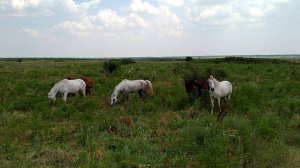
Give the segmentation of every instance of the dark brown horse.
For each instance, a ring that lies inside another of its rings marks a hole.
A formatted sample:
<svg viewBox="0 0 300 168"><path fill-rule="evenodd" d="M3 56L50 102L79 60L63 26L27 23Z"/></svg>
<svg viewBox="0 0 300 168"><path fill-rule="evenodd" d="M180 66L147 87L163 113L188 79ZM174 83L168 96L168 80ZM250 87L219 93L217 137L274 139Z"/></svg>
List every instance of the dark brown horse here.
<svg viewBox="0 0 300 168"><path fill-rule="evenodd" d="M91 94L91 90L93 86L93 80L92 79L88 77L84 77L78 78L69 77L65 79L71 80L78 79L82 79L86 84L86 95L90 95ZM67 94L69 95L67 96L75 96L73 95Z"/></svg>
<svg viewBox="0 0 300 168"><path fill-rule="evenodd" d="M190 101L194 101L192 100L194 99L192 94L196 89L198 92L199 97L203 96L202 95L202 90L204 90L208 91L209 89L209 84L207 80L203 79L193 79L191 80L184 80L185 84L185 87L186 91L189 95Z"/></svg>

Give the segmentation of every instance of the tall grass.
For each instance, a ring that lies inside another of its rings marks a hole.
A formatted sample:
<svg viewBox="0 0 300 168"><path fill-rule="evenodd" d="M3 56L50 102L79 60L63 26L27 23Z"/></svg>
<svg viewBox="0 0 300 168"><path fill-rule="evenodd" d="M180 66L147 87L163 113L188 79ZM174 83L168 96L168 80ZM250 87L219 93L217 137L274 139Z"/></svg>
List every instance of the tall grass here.
<svg viewBox="0 0 300 168"><path fill-rule="evenodd" d="M47 60L0 61L0 85L6 87L0 87L1 96L0 101L0 167L156 167L297 167L300 163L299 101L300 91L299 64L286 61L274 61L255 59L248 60L228 58L224 60L163 61L123 61L113 73L107 73L103 68L105 61L93 60ZM217 114L211 115L209 97L208 93L204 93L204 99L196 98L195 102L190 102L184 88L183 80L189 78L206 78L211 74L221 80L229 80L233 85L233 92L227 115L221 123L217 123ZM70 76L76 77L89 76L94 80L93 94L86 97L68 97L65 104L59 96L53 106L48 105L47 94L53 85L61 79ZM124 78L131 79L148 79L152 81L154 88L154 95L143 99L139 98L138 94L129 94L129 101L122 101L121 94L116 105L109 107L110 96L115 86Z"/></svg>

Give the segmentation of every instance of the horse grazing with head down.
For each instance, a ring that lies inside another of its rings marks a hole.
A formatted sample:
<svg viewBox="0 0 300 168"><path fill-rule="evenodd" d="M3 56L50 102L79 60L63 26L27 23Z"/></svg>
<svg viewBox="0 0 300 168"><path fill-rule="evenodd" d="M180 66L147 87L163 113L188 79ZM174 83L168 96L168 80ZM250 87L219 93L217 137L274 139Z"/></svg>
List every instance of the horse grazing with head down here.
<svg viewBox="0 0 300 168"><path fill-rule="evenodd" d="M86 84L86 95L90 95L91 94L91 90L93 86L93 80L92 79L88 77L84 77L78 78L69 77L65 79L71 80L78 79L82 79ZM69 94L68 97L69 95L73 96L75 95Z"/></svg>
<svg viewBox="0 0 300 168"><path fill-rule="evenodd" d="M68 93L75 93L80 92L85 98L86 94L85 92L86 88L86 85L84 81L80 79L71 80L65 79L62 80L55 84L48 94L48 99L49 99L51 104L55 102L56 98L56 94L59 92L62 93L62 97L63 101L67 101L66 100Z"/></svg>
<svg viewBox="0 0 300 168"><path fill-rule="evenodd" d="M208 79L209 85L209 91L211 99L211 114L213 113L214 103L214 99L217 99L218 105L220 110L220 100L223 96L224 97L226 101L226 98L230 99L230 97L232 93L232 84L228 81L222 81L220 82L217 80L212 76L211 75Z"/></svg>
<svg viewBox="0 0 300 168"><path fill-rule="evenodd" d="M207 80L203 79L194 79L188 80L186 79L184 80L186 92L189 94L190 101L194 100L193 99L192 93L196 90L198 91L198 94L200 98L202 95L202 90L204 90L208 91L209 89L209 84Z"/></svg>
<svg viewBox="0 0 300 168"><path fill-rule="evenodd" d="M119 93L122 93L125 97L125 99L128 99L128 94L134 92L138 92L139 96L141 97L145 95L151 94L153 93L153 89L152 84L149 80L130 80L124 79L116 86L111 96L111 106L115 104L117 101L117 97Z"/></svg>

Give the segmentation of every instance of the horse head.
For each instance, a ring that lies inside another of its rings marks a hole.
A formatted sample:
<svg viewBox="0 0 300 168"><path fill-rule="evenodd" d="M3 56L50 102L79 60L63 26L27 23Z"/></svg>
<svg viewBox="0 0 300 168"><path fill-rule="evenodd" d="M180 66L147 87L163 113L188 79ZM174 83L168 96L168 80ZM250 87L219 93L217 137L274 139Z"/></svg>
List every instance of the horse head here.
<svg viewBox="0 0 300 168"><path fill-rule="evenodd" d="M50 102L51 106L55 101L56 99L55 95L54 95L49 92L48 94L48 98Z"/></svg>
<svg viewBox="0 0 300 168"><path fill-rule="evenodd" d="M112 94L111 97L111 101L110 105L112 106L117 102L117 98L115 94Z"/></svg>
<svg viewBox="0 0 300 168"><path fill-rule="evenodd" d="M214 92L215 88L215 81L214 83L215 78L211 75L208 79L207 82L208 80L209 86L209 90L212 92Z"/></svg>

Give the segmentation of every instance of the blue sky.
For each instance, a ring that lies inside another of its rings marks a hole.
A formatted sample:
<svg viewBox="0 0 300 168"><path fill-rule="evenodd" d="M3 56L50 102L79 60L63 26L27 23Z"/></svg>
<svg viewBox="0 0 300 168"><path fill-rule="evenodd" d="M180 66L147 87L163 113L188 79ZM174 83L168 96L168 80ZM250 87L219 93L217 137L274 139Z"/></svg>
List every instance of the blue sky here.
<svg viewBox="0 0 300 168"><path fill-rule="evenodd" d="M300 1L296 0L117 0L8 0L0 0L0 57L115 57L178 56L225 55L280 54L300 54L300 10Z"/></svg>

